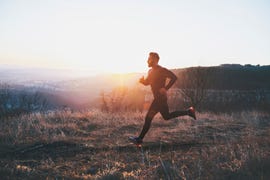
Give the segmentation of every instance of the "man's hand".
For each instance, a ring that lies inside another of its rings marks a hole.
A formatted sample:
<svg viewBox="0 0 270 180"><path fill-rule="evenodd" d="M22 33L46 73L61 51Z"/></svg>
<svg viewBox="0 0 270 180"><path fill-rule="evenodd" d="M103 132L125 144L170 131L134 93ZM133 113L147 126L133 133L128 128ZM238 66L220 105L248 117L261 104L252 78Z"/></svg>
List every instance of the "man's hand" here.
<svg viewBox="0 0 270 180"><path fill-rule="evenodd" d="M161 95L167 95L167 90L165 88L161 88L159 91Z"/></svg>
<svg viewBox="0 0 270 180"><path fill-rule="evenodd" d="M144 76L142 76L139 80L139 82L143 84L145 81Z"/></svg>

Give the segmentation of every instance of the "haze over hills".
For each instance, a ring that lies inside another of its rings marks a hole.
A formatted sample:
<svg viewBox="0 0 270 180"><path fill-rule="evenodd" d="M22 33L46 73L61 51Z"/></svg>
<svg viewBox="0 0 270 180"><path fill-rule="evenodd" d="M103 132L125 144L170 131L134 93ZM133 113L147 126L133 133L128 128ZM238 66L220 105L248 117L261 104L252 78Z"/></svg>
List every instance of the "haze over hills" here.
<svg viewBox="0 0 270 180"><path fill-rule="evenodd" d="M132 86L138 83L138 78L148 73L111 74L104 74L88 76L84 76L74 73L74 70L66 69L33 68L25 68L18 66L0 65L0 83L6 83L14 85L18 88L30 88L42 90L61 91L77 91L75 90L84 91L82 90L93 92L99 90L109 90L113 87L118 86ZM206 71L211 71L211 81L209 89L225 89L266 88L270 88L270 66L248 65L243 66L239 64L224 64L219 66L201 67ZM187 68L183 68L179 69L173 69L174 73L179 77L179 81L181 81L181 77Z"/></svg>
<svg viewBox="0 0 270 180"><path fill-rule="evenodd" d="M74 73L74 70L57 69L35 68L25 68L18 66L14 66L0 65L0 84L8 84L10 88L15 89L18 91L35 92L39 92L43 94L51 103L57 106L64 106L79 107L91 104L92 101L99 97L101 91L108 92L115 87L120 86L128 86L132 87L137 83L137 79L143 74L138 73L122 74L107 74L88 76L84 76Z"/></svg>
<svg viewBox="0 0 270 180"><path fill-rule="evenodd" d="M144 88L144 86L138 84L138 79L143 75L147 73L114 74L109 74L89 76L78 76L71 70L56 69L36 68L24 68L17 66L0 65L0 83L8 83L13 89L34 92L41 92L50 101L57 106L62 106L67 105L73 107L85 107L89 106L99 98L101 92L109 92L114 88L120 86L125 86L132 89L132 88L136 87ZM206 88L211 89L223 90L228 89L242 90L259 89L263 89L270 90L270 66L257 66L247 65L243 66L238 64L225 64L220 66L210 67L199 67L204 69L204 71L212 71L209 78L211 82ZM178 76L178 80L174 87L175 88L182 88L182 76L187 68L182 69L173 69L174 73ZM146 87L149 92L150 88Z"/></svg>
<svg viewBox="0 0 270 180"><path fill-rule="evenodd" d="M74 75L74 70L68 69L61 69L41 68L35 68L25 67L13 65L0 65L0 73L1 77L0 79L2 82L23 83L31 81L49 81L53 82L54 81L67 80L72 78L76 78L75 73Z"/></svg>

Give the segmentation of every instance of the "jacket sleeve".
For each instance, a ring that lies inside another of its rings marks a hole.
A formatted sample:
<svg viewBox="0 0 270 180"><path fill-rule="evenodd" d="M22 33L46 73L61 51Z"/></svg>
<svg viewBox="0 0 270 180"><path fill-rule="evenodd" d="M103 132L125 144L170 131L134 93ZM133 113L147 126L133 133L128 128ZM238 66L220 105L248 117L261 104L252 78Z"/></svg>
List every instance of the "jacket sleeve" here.
<svg viewBox="0 0 270 180"><path fill-rule="evenodd" d="M164 67L164 72L166 76L166 77L170 79L168 83L165 87L166 90L170 89L177 79L177 76L172 72L165 68Z"/></svg>

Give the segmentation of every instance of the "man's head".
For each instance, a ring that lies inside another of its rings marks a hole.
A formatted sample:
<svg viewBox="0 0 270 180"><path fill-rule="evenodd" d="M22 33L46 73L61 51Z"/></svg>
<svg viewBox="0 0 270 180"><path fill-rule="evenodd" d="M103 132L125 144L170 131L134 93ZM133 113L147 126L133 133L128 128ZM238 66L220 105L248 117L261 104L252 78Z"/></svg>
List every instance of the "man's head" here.
<svg viewBox="0 0 270 180"><path fill-rule="evenodd" d="M148 67L153 67L157 65L159 60L159 56L158 53L154 52L150 52L149 55L147 63L148 63Z"/></svg>

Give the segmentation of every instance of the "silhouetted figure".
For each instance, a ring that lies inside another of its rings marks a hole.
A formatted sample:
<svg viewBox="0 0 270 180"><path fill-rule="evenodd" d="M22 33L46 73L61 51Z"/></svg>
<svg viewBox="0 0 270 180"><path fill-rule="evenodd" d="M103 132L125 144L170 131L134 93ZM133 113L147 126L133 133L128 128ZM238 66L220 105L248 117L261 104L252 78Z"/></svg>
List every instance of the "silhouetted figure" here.
<svg viewBox="0 0 270 180"><path fill-rule="evenodd" d="M137 137L129 137L129 140L138 145L140 145L143 141L143 139L150 127L152 120L157 113L160 112L163 118L166 120L181 116L188 115L195 119L196 119L194 107L190 107L188 110L182 111L175 111L170 113L167 101L167 92L175 82L177 78L172 72L165 68L158 65L159 58L158 54L154 52L150 52L149 55L147 63L148 63L148 67L151 68L148 72L148 74L147 78L141 77L143 78L140 78L139 82L146 86L150 84L152 92L153 93L154 99L147 113L145 118L145 122L142 130L139 136ZM166 84L167 77L170 81Z"/></svg>

